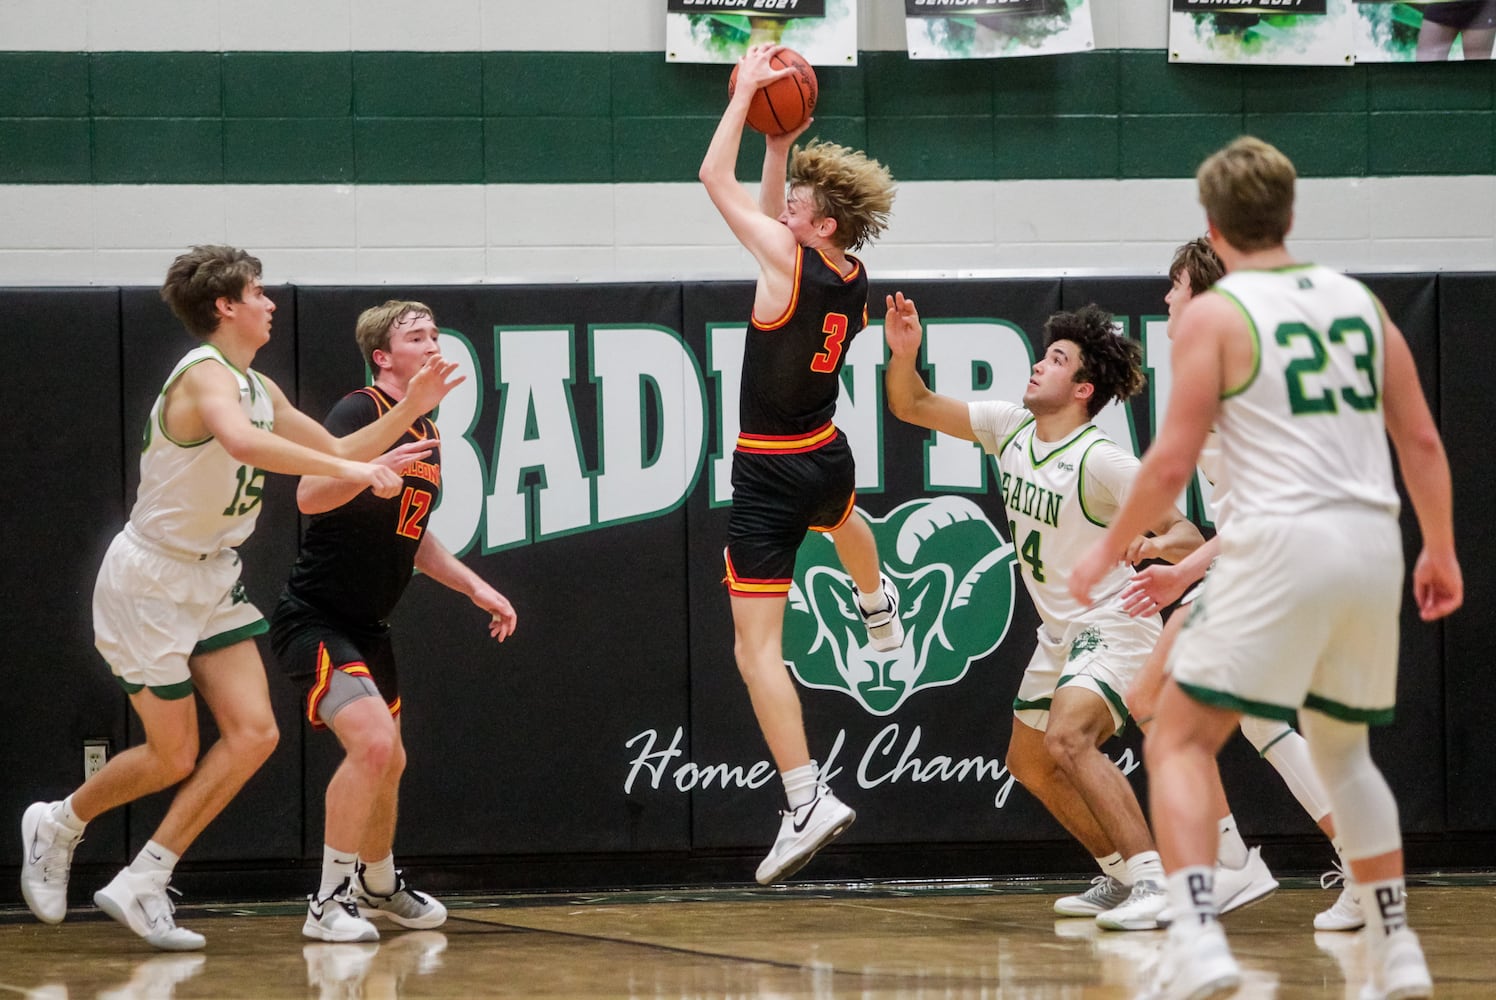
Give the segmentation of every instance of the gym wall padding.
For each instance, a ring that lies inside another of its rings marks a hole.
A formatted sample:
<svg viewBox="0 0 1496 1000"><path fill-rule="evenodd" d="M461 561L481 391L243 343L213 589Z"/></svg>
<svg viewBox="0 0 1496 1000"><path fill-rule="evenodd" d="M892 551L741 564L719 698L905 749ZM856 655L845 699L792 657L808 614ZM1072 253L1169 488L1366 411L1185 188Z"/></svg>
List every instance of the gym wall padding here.
<svg viewBox="0 0 1496 1000"><path fill-rule="evenodd" d="M470 381L442 407L447 517L469 525L446 539L467 563L515 602L520 629L502 646L488 639L483 612L430 580L415 579L394 618L408 753L397 854L468 889L746 879L775 832L782 795L736 668L722 554L729 510L716 482L736 428L734 336L752 309L751 282L275 288L275 331L255 362L315 419L366 378L352 332L359 311L391 297L428 302ZM83 737L139 738L138 724L92 645L89 599L99 559L134 499L139 438L147 411L173 361L192 344L150 288L0 290L0 333L26 345L20 423L0 447L31 495L6 498L10 696L0 714L0 816L18 817L30 800L63 795L80 780ZM1017 681L1032 652L1037 615L1012 574L1011 551L986 583L1009 598L974 628L996 647L937 675L933 659L833 669L807 655L799 688L812 755L838 769L835 785L861 818L818 871L822 876L1011 875L1034 869L1086 871L1085 854L1002 768ZM1496 691L1480 678L1496 555L1483 525L1484 334L1496 302L1496 274L1367 276L1410 341L1452 460L1467 607L1447 623L1426 625L1405 605L1398 721L1373 737L1377 756L1398 794L1412 865L1444 863L1452 842L1496 836L1496 809L1484 792L1496 779L1480 721L1496 711ZM859 457L858 506L871 518L886 560L916 571L897 527L934 500L1007 533L991 464L975 457L976 479L955 486L931 435L893 418L882 399L881 303L897 287L916 299L946 362L926 369L938 389L1018 398L1049 312L1094 301L1116 313L1135 337L1149 330L1151 368L1164 364L1162 278L1082 276L873 282L869 328L849 349L840 419ZM322 792L339 758L334 738L305 724L299 697L261 642L282 741L273 758L187 855L192 871L304 870L321 855ZM1243 739L1233 739L1222 758L1227 789L1244 832L1306 868L1328 857L1308 819ZM296 554L294 480L271 475L258 531L242 550L250 596L268 614ZM79 863L122 863L149 834L168 801L159 794L94 823ZM631 454L638 482L681 481L679 498L614 517ZM1160 401L1145 396L1107 418L1143 448ZM1133 727L1107 748L1145 792L1139 737ZM941 851L955 851L968 867L932 872ZM1419 545L1411 510L1404 511L1409 566ZM0 867L19 863L15 839L0 839ZM802 548L802 564L823 556L815 537ZM823 617L825 647L837 645L835 623ZM785 634L804 637L805 611ZM543 878L524 859L552 863Z"/></svg>

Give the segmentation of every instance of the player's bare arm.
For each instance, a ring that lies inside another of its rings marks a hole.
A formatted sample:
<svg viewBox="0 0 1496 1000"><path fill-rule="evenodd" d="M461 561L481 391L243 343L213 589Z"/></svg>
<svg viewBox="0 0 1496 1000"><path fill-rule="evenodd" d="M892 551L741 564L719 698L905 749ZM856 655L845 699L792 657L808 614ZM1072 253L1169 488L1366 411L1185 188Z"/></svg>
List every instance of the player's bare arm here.
<svg viewBox="0 0 1496 1000"><path fill-rule="evenodd" d="M976 436L971 424L969 407L966 402L931 391L916 368L922 337L921 321L914 302L901 292L886 297L884 333L891 354L885 370L885 393L890 411L901 420L969 441L976 441Z"/></svg>
<svg viewBox="0 0 1496 1000"><path fill-rule="evenodd" d="M774 70L768 61L779 46L759 45L750 47L739 64L738 83L708 147L697 176L738 241L753 255L761 270L754 308L762 315L779 315L788 305L792 294L796 246L794 237L786 226L765 214L735 176L735 168L748 109L754 93L765 84L795 71L790 67Z"/></svg>
<svg viewBox="0 0 1496 1000"><path fill-rule="evenodd" d="M1199 454L1218 411L1222 382L1222 352L1226 336L1248 337L1242 317L1223 297L1209 292L1191 301L1180 318L1172 346L1173 385L1164 426L1144 457L1134 483L1106 534L1088 550L1071 572L1068 587L1074 598L1088 604L1094 584L1125 556L1132 542L1174 509L1174 501L1194 475Z"/></svg>
<svg viewBox="0 0 1496 1000"><path fill-rule="evenodd" d="M1153 565L1141 570L1133 576L1121 593L1124 610L1132 616L1152 614L1180 599L1189 587L1203 578L1211 563L1219 553L1220 542L1217 534L1174 565Z"/></svg>
<svg viewBox="0 0 1496 1000"><path fill-rule="evenodd" d="M415 568L448 588L468 596L474 605L490 615L489 627L490 636L501 642L514 632L517 625L517 614L509 601L456 557L428 530L423 536L415 557Z"/></svg>
<svg viewBox="0 0 1496 1000"><path fill-rule="evenodd" d="M307 475L299 480L297 490L298 509L302 514L311 515L335 509L347 503L360 494L367 487L344 480L325 476ZM431 442L417 441L404 443L374 459L372 464L385 465L397 474L403 475L403 470L411 463L428 457L432 450Z"/></svg>
<svg viewBox="0 0 1496 1000"><path fill-rule="evenodd" d="M1452 488L1447 456L1421 387L1412 354L1403 336L1379 303L1385 332L1384 411L1387 429L1397 455L1399 467L1423 535L1423 547L1415 563L1413 575L1414 596L1424 621L1439 619L1458 609L1463 601L1463 579L1455 551L1452 518Z"/></svg>
<svg viewBox="0 0 1496 1000"><path fill-rule="evenodd" d="M795 141L813 124L814 118L807 117L798 128L782 135L765 137L765 154L760 181L759 207L761 214L768 218L777 220L786 210L787 161Z"/></svg>
<svg viewBox="0 0 1496 1000"><path fill-rule="evenodd" d="M178 432L199 429L202 433L177 440L192 441L211 435L239 462L272 472L287 474L318 474L345 478L373 488L381 496L394 496L403 481L386 468L340 458L253 425L240 406L238 381L226 367L208 361L187 369L168 392L168 430L175 438ZM273 396L280 391L267 380Z"/></svg>
<svg viewBox="0 0 1496 1000"><path fill-rule="evenodd" d="M296 408L274 382L267 378L275 408L275 432L304 446L356 461L366 462L376 459L399 440L417 419L433 410L449 392L464 380L464 376L456 376L457 364L433 355L411 380L404 397L375 421L341 438L334 437L319 423Z"/></svg>

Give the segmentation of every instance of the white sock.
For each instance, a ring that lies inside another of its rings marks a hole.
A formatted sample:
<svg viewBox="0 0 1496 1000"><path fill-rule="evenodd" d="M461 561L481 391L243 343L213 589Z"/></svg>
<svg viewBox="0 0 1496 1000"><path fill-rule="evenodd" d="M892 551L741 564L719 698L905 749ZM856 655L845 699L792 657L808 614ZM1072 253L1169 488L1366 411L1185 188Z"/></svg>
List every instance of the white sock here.
<svg viewBox="0 0 1496 1000"><path fill-rule="evenodd" d="M389 896L395 891L397 877L392 852L379 861L362 861L364 866L362 876L363 885L376 895Z"/></svg>
<svg viewBox="0 0 1496 1000"><path fill-rule="evenodd" d="M163 873L170 874L181 857L153 840L147 843L129 866L129 871L134 874L154 874Z"/></svg>
<svg viewBox="0 0 1496 1000"><path fill-rule="evenodd" d="M815 797L817 782L817 764L813 761L806 765L786 771L781 774L789 807L794 810L812 801Z"/></svg>
<svg viewBox="0 0 1496 1000"><path fill-rule="evenodd" d="M880 578L879 586L872 592L863 592L858 587L857 592L859 605L864 613L870 613L883 610L887 607L887 600L883 591Z"/></svg>
<svg viewBox="0 0 1496 1000"><path fill-rule="evenodd" d="M1233 814L1229 813L1219 821L1219 837L1217 863L1223 867L1238 870L1245 866L1249 859L1249 852L1237 828Z"/></svg>
<svg viewBox="0 0 1496 1000"><path fill-rule="evenodd" d="M1168 878L1169 909L1174 913L1175 925L1198 925L1213 922L1219 916L1214 896L1214 866L1196 865L1183 868L1170 874Z"/></svg>
<svg viewBox="0 0 1496 1000"><path fill-rule="evenodd" d="M330 898L342 884L354 874L357 857L356 852L350 853L338 851L328 845L324 845L321 882L317 894L318 900Z"/></svg>
<svg viewBox="0 0 1496 1000"><path fill-rule="evenodd" d="M1114 852L1104 858L1095 858L1103 874L1116 880L1125 885L1132 885L1132 880L1128 872L1126 863L1119 852Z"/></svg>
<svg viewBox="0 0 1496 1000"><path fill-rule="evenodd" d="M1379 942L1382 937L1406 926L1405 880L1401 877L1358 885L1358 896L1366 922L1366 931L1369 942Z"/></svg>
<svg viewBox="0 0 1496 1000"><path fill-rule="evenodd" d="M86 822L78 817L72 806L72 794L66 798L53 804L51 810L51 818L67 832L75 837L81 834L85 828Z"/></svg>
<svg viewBox="0 0 1496 1000"><path fill-rule="evenodd" d="M1126 865L1129 877L1128 882L1135 885L1138 881L1149 880L1162 885L1165 880L1160 856L1155 849L1137 854L1127 860Z"/></svg>

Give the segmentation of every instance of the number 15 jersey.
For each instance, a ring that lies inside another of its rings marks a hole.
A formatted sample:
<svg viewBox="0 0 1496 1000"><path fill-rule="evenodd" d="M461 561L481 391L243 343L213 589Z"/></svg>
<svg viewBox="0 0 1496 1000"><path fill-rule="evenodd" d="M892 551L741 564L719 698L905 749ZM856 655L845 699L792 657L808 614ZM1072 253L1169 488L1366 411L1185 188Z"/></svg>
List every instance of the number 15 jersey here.
<svg viewBox="0 0 1496 1000"><path fill-rule="evenodd" d="M1319 265L1297 265L1274 270L1233 272L1213 287L1242 311L1253 339L1256 367L1242 386L1225 386L1217 422L1223 465L1232 484L1232 517L1298 514L1325 506L1352 503L1385 510L1395 516L1399 505L1392 478L1382 407L1385 333L1375 297L1362 283Z"/></svg>

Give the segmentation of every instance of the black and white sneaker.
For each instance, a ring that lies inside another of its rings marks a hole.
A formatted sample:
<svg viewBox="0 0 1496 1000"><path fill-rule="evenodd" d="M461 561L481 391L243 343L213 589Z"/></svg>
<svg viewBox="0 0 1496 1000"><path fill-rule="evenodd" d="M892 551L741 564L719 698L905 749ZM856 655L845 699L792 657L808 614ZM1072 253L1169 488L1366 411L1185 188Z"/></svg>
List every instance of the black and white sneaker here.
<svg viewBox="0 0 1496 1000"><path fill-rule="evenodd" d="M891 580L885 575L880 574L880 588L885 600L883 607L871 612L862 609L861 604L854 599L869 637L869 644L874 651L890 652L901 648L905 637L905 631L898 613L899 606L898 593Z"/></svg>
<svg viewBox="0 0 1496 1000"><path fill-rule="evenodd" d="M303 928L303 936L315 940L338 943L377 941L379 937L376 927L361 915L350 884L352 880L347 878L329 897L318 899L315 893L308 896L308 913Z"/></svg>
<svg viewBox="0 0 1496 1000"><path fill-rule="evenodd" d="M429 929L437 927L445 922L447 915L445 906L430 896L412 889L407 883L401 870L396 870L396 887L389 896L379 895L368 888L363 881L364 866L359 864L354 877L353 894L360 916L368 918L384 915L400 926L412 929Z"/></svg>
<svg viewBox="0 0 1496 1000"><path fill-rule="evenodd" d="M809 862L815 853L849 827L856 818L856 813L834 796L825 784L817 786L816 798L796 809L783 812L779 834L769 854L757 868L756 879L760 884L768 885L788 878Z"/></svg>

